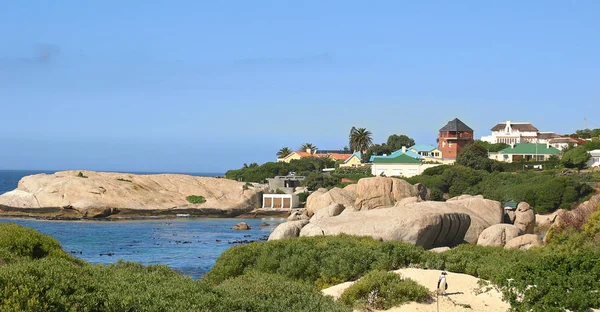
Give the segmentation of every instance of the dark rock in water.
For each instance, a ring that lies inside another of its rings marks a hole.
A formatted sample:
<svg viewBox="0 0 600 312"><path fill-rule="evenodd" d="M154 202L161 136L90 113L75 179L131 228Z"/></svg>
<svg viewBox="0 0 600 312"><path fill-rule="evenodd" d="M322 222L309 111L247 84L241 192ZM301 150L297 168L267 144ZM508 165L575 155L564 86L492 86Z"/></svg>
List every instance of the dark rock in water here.
<svg viewBox="0 0 600 312"><path fill-rule="evenodd" d="M258 225L260 226L270 226L270 224L268 223L263 222Z"/></svg>
<svg viewBox="0 0 600 312"><path fill-rule="evenodd" d="M268 236L265 235L265 236L260 237L259 240L263 241L267 241L268 240Z"/></svg>
<svg viewBox="0 0 600 312"><path fill-rule="evenodd" d="M241 222L237 224L231 229L236 230L249 230L251 229L249 225L248 224L244 222Z"/></svg>
<svg viewBox="0 0 600 312"><path fill-rule="evenodd" d="M216 239L216 242L221 242L221 240L220 239Z"/></svg>
<svg viewBox="0 0 600 312"><path fill-rule="evenodd" d="M114 253L101 253L98 255L103 256L114 256Z"/></svg>
<svg viewBox="0 0 600 312"><path fill-rule="evenodd" d="M251 243L256 241L253 240L233 240L235 241L230 241L227 243L232 244L246 244Z"/></svg>
<svg viewBox="0 0 600 312"><path fill-rule="evenodd" d="M251 237L251 235L244 235L244 237Z"/></svg>

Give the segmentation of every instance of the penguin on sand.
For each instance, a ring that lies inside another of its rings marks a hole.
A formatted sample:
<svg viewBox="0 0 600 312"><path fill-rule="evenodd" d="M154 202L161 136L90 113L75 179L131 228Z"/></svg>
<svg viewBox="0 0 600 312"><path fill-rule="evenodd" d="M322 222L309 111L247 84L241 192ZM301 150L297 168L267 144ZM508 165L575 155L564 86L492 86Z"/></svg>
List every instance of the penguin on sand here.
<svg viewBox="0 0 600 312"><path fill-rule="evenodd" d="M447 290L448 286L446 278L447 273L444 271L442 271L438 281L437 288L437 292L438 296L440 294L445 295L445 291Z"/></svg>

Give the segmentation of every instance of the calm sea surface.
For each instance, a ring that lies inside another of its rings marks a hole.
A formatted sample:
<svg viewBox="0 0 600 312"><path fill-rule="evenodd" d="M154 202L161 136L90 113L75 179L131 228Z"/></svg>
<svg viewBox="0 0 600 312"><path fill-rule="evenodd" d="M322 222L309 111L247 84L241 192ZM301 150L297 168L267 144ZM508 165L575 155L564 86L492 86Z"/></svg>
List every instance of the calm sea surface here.
<svg viewBox="0 0 600 312"><path fill-rule="evenodd" d="M36 229L57 239L65 251L91 263L110 264L119 260L132 261L148 265L153 264L164 264L194 278L200 278L211 269L219 255L227 249L244 241L258 241L267 237L283 219L207 219L191 218L157 219L134 221L52 221L5 218L0 218L0 222L12 222ZM23 176L38 173L42 171L0 171L0 194L12 190L17 187L18 180ZM231 229L235 224L242 221L247 222L252 229L247 231L236 231ZM264 227L258 226L262 221L271 225Z"/></svg>

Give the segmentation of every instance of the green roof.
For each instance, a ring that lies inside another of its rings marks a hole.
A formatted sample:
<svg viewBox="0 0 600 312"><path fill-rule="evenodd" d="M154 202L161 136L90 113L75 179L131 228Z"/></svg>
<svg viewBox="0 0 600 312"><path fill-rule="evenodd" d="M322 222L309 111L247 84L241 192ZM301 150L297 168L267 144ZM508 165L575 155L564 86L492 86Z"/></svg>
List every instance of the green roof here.
<svg viewBox="0 0 600 312"><path fill-rule="evenodd" d="M412 157L411 157L406 154L401 154L401 155L391 158L374 158L373 163L378 164L404 164L421 163L421 161Z"/></svg>
<svg viewBox="0 0 600 312"><path fill-rule="evenodd" d="M546 155L553 155L557 154L561 152L560 150L551 146L549 147L545 144L524 143L514 144L514 148L508 147L502 150L501 153L507 154L528 155L533 155L537 154L541 155L545 154Z"/></svg>

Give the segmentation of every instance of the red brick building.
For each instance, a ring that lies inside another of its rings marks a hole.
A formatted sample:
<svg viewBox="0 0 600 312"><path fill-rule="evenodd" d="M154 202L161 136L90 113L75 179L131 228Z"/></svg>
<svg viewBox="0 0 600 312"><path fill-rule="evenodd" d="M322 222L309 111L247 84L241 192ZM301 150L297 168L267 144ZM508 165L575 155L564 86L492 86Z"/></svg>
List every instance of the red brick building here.
<svg viewBox="0 0 600 312"><path fill-rule="evenodd" d="M449 123L439 130L438 141L438 148L442 153L442 158L452 159L456 159L457 155L462 148L466 145L474 142L474 131L467 125L457 118L454 119L448 122Z"/></svg>

